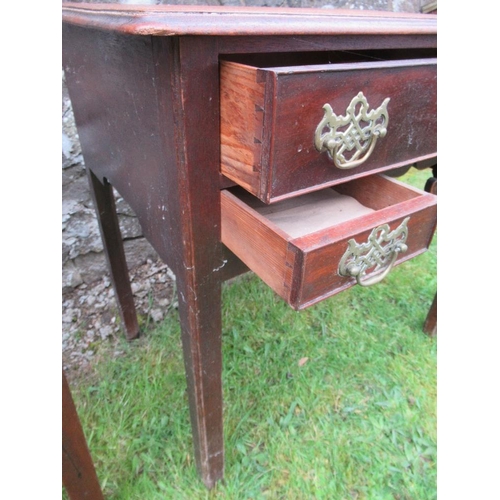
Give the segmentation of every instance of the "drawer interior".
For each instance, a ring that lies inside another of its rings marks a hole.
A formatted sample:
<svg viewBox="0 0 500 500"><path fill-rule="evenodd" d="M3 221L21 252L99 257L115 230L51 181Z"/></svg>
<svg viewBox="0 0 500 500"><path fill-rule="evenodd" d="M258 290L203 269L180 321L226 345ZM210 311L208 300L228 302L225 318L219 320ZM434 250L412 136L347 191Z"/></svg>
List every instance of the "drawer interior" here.
<svg viewBox="0 0 500 500"><path fill-rule="evenodd" d="M333 189L325 189L317 192L307 194L298 198L286 200L276 205L257 207L256 211L265 216L278 227L294 238L302 237L310 233L322 230L332 225L340 223L374 211L370 207L363 206L356 198L346 195L342 195Z"/></svg>
<svg viewBox="0 0 500 500"><path fill-rule="evenodd" d="M269 205L261 201L240 187L233 187L229 191L257 214L265 218L269 223L287 235L289 239L301 238L318 231L322 231L337 225L375 212L421 196L423 192L415 189L393 180L389 181L383 176L372 176L347 183L309 193L293 198L280 201Z"/></svg>

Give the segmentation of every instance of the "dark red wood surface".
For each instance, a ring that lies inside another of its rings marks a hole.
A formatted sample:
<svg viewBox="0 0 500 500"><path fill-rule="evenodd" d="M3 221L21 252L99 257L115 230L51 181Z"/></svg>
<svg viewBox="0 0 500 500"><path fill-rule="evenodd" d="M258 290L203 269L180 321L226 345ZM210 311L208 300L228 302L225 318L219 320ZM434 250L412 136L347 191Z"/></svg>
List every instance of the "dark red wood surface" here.
<svg viewBox="0 0 500 500"><path fill-rule="evenodd" d="M383 34L428 34L435 35L437 31L436 19L422 14L330 9L313 9L254 7L187 6L167 5L127 5L71 3L63 3L63 20L68 23L138 35L172 36L177 35L253 35L356 34L378 35Z"/></svg>
<svg viewBox="0 0 500 500"><path fill-rule="evenodd" d="M124 251L122 238L117 217L114 197L111 186L107 181L101 182L87 166L87 171L90 188L96 212L105 253L122 321L128 341L139 337L139 328L133 295L131 288L127 264Z"/></svg>
<svg viewBox="0 0 500 500"><path fill-rule="evenodd" d="M178 218L171 234L162 231L162 220L157 220L157 229L165 237L171 238L178 292L181 329L197 467L205 484L210 488L223 477L224 455L223 439L221 374L222 366L221 341L221 270L224 266L220 233L219 168L219 138L218 59L213 38L188 37L179 39L153 38L159 81L159 111L162 118L162 134L165 169L169 187L168 208Z"/></svg>
<svg viewBox="0 0 500 500"><path fill-rule="evenodd" d="M220 321L220 291L225 261L220 240L218 104L218 59L212 38L165 38L135 37L65 25L63 34L66 77L86 164L101 179L109 181L130 204L136 213L146 236L162 258L176 274L184 351L197 463L204 482L210 487L223 475L223 456Z"/></svg>
<svg viewBox="0 0 500 500"><path fill-rule="evenodd" d="M171 253L172 238L165 238L162 233L173 231L179 217L168 208L168 195L174 188L168 181L165 172L165 159L172 156L174 139L166 146L168 153L163 154L162 133L163 121L167 118L159 112L158 78L153 53L153 39L149 37L131 36L63 24L63 65L86 164L102 182L104 178L126 199L137 215L144 234L165 262L173 268ZM161 233L156 227L161 220Z"/></svg>
<svg viewBox="0 0 500 500"><path fill-rule="evenodd" d="M369 229L362 229L353 222L349 231L346 227L340 230L347 235L343 238L333 237L331 242L313 250L305 249L298 250L302 260L296 267L297 276L295 280L297 284L291 297L291 305L297 309L302 309L355 285L357 281L353 278L340 277L337 272L338 264L348 246L348 242L352 237L358 243L366 242L373 228L387 223L392 230L396 229L403 221L409 215L408 227L407 252L400 253L394 265L398 265L426 251L434 234L436 215L436 207L431 205L417 210L416 206L420 205L415 201L405 203L393 210L387 210L383 217L379 212L375 222L366 217L366 222ZM329 262L329 266L324 265Z"/></svg>
<svg viewBox="0 0 500 500"><path fill-rule="evenodd" d="M101 500L103 497L95 469L78 415L64 371L62 374L62 478L63 484L71 500Z"/></svg>
<svg viewBox="0 0 500 500"><path fill-rule="evenodd" d="M275 198L310 187L313 179L316 186L344 181L372 172L382 171L403 164L413 163L417 160L436 155L437 146L436 141L437 127L436 84L437 78L435 61L419 61L387 62L355 63L356 69L349 69L351 65L346 64L344 70L340 64L337 71L326 72L321 68L298 74L285 74L286 67L277 72L277 95L276 126L273 139L274 149L269 170L268 190L273 193ZM386 97L391 99L387 107L389 114L389 122L386 136L378 140L371 156L361 165L352 169L338 169L327 157L326 153L318 153L311 142L311 137L323 116L322 104L329 103L337 114L344 115L350 102L361 90L365 96L372 110L380 106Z"/></svg>
<svg viewBox="0 0 500 500"><path fill-rule="evenodd" d="M437 333L437 293L436 293L426 318L423 329L424 332L431 336L435 336Z"/></svg>

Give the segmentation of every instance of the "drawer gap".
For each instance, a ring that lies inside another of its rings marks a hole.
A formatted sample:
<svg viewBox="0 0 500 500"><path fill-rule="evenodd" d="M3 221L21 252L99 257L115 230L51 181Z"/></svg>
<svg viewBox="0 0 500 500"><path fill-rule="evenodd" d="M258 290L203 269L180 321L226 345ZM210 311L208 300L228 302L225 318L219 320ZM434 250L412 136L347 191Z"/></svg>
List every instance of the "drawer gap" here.
<svg viewBox="0 0 500 500"><path fill-rule="evenodd" d="M437 51L434 47L425 49L411 49L403 50L397 49L363 50L359 51L355 50L327 51L281 53L237 54L224 55L221 60L229 61L262 68L281 67L300 65L318 65L340 63L362 62L373 61L386 61L408 59L437 58Z"/></svg>

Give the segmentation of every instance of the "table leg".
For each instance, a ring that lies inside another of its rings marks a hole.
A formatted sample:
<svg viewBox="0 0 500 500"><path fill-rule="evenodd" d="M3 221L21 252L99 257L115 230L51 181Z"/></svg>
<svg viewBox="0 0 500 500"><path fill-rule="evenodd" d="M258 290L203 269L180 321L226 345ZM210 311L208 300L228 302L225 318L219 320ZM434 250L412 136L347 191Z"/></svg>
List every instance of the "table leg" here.
<svg viewBox="0 0 500 500"><path fill-rule="evenodd" d="M423 329L424 332L431 336L435 336L437 333L437 291L436 293L433 302L429 310ZM429 192L433 194L437 195L437 164L432 165L433 177L429 178L425 186L425 191Z"/></svg>
<svg viewBox="0 0 500 500"><path fill-rule="evenodd" d="M187 270L176 277L177 281L184 361L187 381L196 461L199 474L207 487L212 488L217 480L223 478L224 459L221 373L222 369L221 342L221 284L204 285L195 279L197 273Z"/></svg>
<svg viewBox="0 0 500 500"><path fill-rule="evenodd" d="M127 339L131 340L139 336L139 329L136 312L121 235L116 210L112 187L108 182L101 183L97 176L87 167L91 194L94 202L105 253L107 260L115 293Z"/></svg>
<svg viewBox="0 0 500 500"><path fill-rule="evenodd" d="M437 293L436 293L432 304L427 316L423 329L424 332L431 336L435 336L437 333Z"/></svg>
<svg viewBox="0 0 500 500"><path fill-rule="evenodd" d="M222 383L221 305L222 271L226 263L223 258L220 238L219 147L218 61L214 40L199 41L189 37L182 40L177 48L179 57L173 64L181 64L175 71L174 115L183 116L183 130L178 136L177 148L180 153L176 166L179 206L182 207L179 220L181 257L176 267L183 349L190 404L190 411L197 468L204 483L209 489L224 476L223 406ZM202 87L195 83L198 78L204 82Z"/></svg>
<svg viewBox="0 0 500 500"><path fill-rule="evenodd" d="M158 253L171 267L176 275L183 348L196 462L199 473L205 485L210 488L223 477L224 461L222 399L221 286L227 261L223 256L220 238L220 183L218 55L214 38L181 37L177 39L154 38L155 70L156 86L159 90L158 100L164 167L161 172L165 177L164 187L166 211L166 220L155 221L158 242L165 241L165 247L157 246Z"/></svg>
<svg viewBox="0 0 500 500"><path fill-rule="evenodd" d="M71 394L69 386L63 371L62 380L62 478L64 486L71 500L90 499L101 500L103 497L92 460Z"/></svg>

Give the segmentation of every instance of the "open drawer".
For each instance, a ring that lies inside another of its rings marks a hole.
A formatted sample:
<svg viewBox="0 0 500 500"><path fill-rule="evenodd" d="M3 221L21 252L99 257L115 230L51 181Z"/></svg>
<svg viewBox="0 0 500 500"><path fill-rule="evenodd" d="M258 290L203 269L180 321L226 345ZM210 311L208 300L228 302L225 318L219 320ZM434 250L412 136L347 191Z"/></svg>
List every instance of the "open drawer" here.
<svg viewBox="0 0 500 500"><path fill-rule="evenodd" d="M306 59L299 65L267 67L231 61L221 61L220 73L221 125L221 173L266 203L270 203L367 175L397 168L436 157L436 58L396 60L367 60L326 64L308 64Z"/></svg>
<svg viewBox="0 0 500 500"><path fill-rule="evenodd" d="M428 248L435 229L437 212L435 196L382 176L374 175L270 205L265 204L239 187L221 191L222 219L222 242L239 257L242 261L295 309L301 309L356 284L369 285L381 280L394 266L423 252Z"/></svg>

